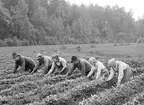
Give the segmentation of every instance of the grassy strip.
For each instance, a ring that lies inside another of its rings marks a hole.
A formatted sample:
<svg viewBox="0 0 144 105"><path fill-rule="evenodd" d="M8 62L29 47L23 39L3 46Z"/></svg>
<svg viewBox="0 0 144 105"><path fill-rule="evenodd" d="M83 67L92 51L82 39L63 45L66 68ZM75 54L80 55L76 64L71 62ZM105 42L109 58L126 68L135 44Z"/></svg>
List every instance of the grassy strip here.
<svg viewBox="0 0 144 105"><path fill-rule="evenodd" d="M16 83L18 83L19 80L20 84L16 84L12 86L11 87L11 88L3 90L0 92L0 95L11 95L17 92L17 91L20 92L26 89L23 88L23 90L19 91L16 89L15 88L19 87L23 87L23 86L28 84L26 83L34 83L31 81L29 81L31 77L31 80L37 80L35 79L39 76L35 76L34 78L34 75L32 79L31 76L32 76L31 74L30 78L23 77L25 76L18 78L20 79L16 79ZM35 85L36 83L38 87L39 86L40 88L40 86L44 86L44 83L51 84L55 82L59 82L60 81L65 80L66 76L63 76L59 75L57 76L51 77L47 77L42 80L39 80L35 81ZM9 86L8 84L7 86ZM28 81L25 81L26 80ZM23 81L25 82L22 82Z"/></svg>
<svg viewBox="0 0 144 105"><path fill-rule="evenodd" d="M44 86L46 85L44 84L49 85L55 84L62 81L64 81L67 77L68 76L60 75L54 76L50 77L52 76L48 77L44 77L41 81L40 78L44 76L40 74L36 74L34 75L30 75L17 78L16 78L12 80L8 79L9 80L4 80L0 81L1 84L3 84L0 88L1 90L0 95L11 95L15 93L16 95L17 91L19 92L24 91L24 89L20 91L16 90L14 89L18 87L22 87L22 86L27 84L24 84L28 82L29 84L30 82L31 81L35 81L36 83L39 87L38 89L40 89ZM68 78L68 79L75 78L76 78L80 75L77 75L73 76ZM16 84L19 83L21 84ZM17 85L12 85L15 84ZM23 83L21 83L22 81Z"/></svg>
<svg viewBox="0 0 144 105"><path fill-rule="evenodd" d="M3 91L0 95L10 95L6 97L12 96L11 97L9 100L3 100L3 102L6 101L5 102L10 103L10 102L14 104L15 103L23 102L28 103L36 101L41 101L41 99L42 99L46 96L52 94L57 94L59 92L63 92L79 84L80 83L88 81L88 79L84 78L79 78L75 80L68 80L60 82L56 84L48 85L48 84L46 85L45 83L44 87L39 85L38 86L36 82L29 81L25 82L24 82L18 85L13 86L12 88L7 90L8 91ZM25 94L20 94L21 95L19 97L15 97L20 93L24 93ZM55 77L60 78L65 76L59 76L61 75ZM32 94L26 95L30 92L32 92ZM54 78L54 79L55 80L56 78ZM18 98L21 97L20 99ZM48 78L47 80L49 80Z"/></svg>
<svg viewBox="0 0 144 105"><path fill-rule="evenodd" d="M0 95L3 96L10 96L20 93L24 93L28 91L30 91L37 88L38 87L36 83L31 81L24 81L26 82L21 82L23 83L13 85L11 88L7 89L4 90L0 92Z"/></svg>
<svg viewBox="0 0 144 105"><path fill-rule="evenodd" d="M122 105L143 105L144 103L144 90L143 92L136 94L131 97L130 97L129 101Z"/></svg>
<svg viewBox="0 0 144 105"><path fill-rule="evenodd" d="M21 76L22 76L30 74L28 72L25 72L21 73L13 74L13 73L3 76L0 77L0 80L6 79L10 79L17 78Z"/></svg>
<svg viewBox="0 0 144 105"><path fill-rule="evenodd" d="M26 80L32 81L40 79L40 78L44 76L41 74L36 74L34 75L26 75L19 77L11 79L6 79L0 80L0 85L9 84L13 84L21 82L28 81Z"/></svg>
<svg viewBox="0 0 144 105"><path fill-rule="evenodd" d="M27 81L34 81L42 78L44 76L40 74L36 74L34 75L25 75L17 78L9 79L0 80L0 86L1 84L0 90L0 94L4 92L2 91L7 91L5 90L11 91L7 88L11 88L14 84L18 84L17 85L22 82Z"/></svg>
<svg viewBox="0 0 144 105"><path fill-rule="evenodd" d="M44 99L44 100L46 104L47 105L74 105L78 104L78 102L84 98L88 97L92 94L94 94L102 91L106 88L108 88L106 84L104 83L102 82L104 81L98 81L94 80L92 81L86 82L79 85L73 88L67 92L65 93L53 95L47 96L48 97Z"/></svg>
<svg viewBox="0 0 144 105"><path fill-rule="evenodd" d="M42 99L49 95L61 93L66 92L76 86L82 83L90 81L86 78L77 78L79 79L66 80L58 83L54 85L48 86L44 86L42 89L41 93L40 94L40 98Z"/></svg>
<svg viewBox="0 0 144 105"><path fill-rule="evenodd" d="M137 76L134 78L133 79L133 80L118 87L106 90L106 91L99 93L101 94L94 95L91 97L87 99L80 103L80 105L120 105L124 103L129 100L129 96L131 96L137 93L144 91L144 74L143 74L139 76Z"/></svg>

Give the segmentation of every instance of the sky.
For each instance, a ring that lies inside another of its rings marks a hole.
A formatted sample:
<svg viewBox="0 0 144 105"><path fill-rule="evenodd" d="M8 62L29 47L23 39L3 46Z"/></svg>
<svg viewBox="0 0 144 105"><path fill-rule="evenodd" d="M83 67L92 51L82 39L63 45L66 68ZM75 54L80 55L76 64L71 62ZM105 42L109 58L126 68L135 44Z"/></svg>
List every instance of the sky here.
<svg viewBox="0 0 144 105"><path fill-rule="evenodd" d="M82 3L86 5L93 4L98 4L100 6L104 6L108 5L113 6L117 4L119 7L125 7L125 10L128 11L131 9L133 12L133 18L137 19L139 16L141 18L144 14L144 0L66 0L68 1L72 4L76 4L80 5Z"/></svg>

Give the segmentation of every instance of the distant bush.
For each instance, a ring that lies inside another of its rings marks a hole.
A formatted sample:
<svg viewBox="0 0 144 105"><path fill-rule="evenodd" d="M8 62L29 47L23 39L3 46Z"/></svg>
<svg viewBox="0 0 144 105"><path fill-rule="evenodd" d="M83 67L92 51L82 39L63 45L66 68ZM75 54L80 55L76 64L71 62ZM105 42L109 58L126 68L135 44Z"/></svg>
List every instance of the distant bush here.
<svg viewBox="0 0 144 105"><path fill-rule="evenodd" d="M125 43L125 45L130 45L130 43Z"/></svg>
<svg viewBox="0 0 144 105"><path fill-rule="evenodd" d="M76 46L77 52L81 52L81 46L77 46L77 48Z"/></svg>
<svg viewBox="0 0 144 105"><path fill-rule="evenodd" d="M6 46L5 45L5 44L1 39L0 41L0 47Z"/></svg>
<svg viewBox="0 0 144 105"><path fill-rule="evenodd" d="M119 43L119 46L123 46L124 44L123 43Z"/></svg>
<svg viewBox="0 0 144 105"><path fill-rule="evenodd" d="M0 47L7 46L29 46L30 45L29 41L25 39L21 40L20 40L15 37L13 38L4 39L4 41L0 40Z"/></svg>
<svg viewBox="0 0 144 105"><path fill-rule="evenodd" d="M91 47L92 48L96 48L96 46L92 44Z"/></svg>
<svg viewBox="0 0 144 105"><path fill-rule="evenodd" d="M17 46L17 44L13 39L9 38L8 39L4 39L4 44L5 42L6 46Z"/></svg>
<svg viewBox="0 0 144 105"><path fill-rule="evenodd" d="M117 43L114 43L114 46L118 46Z"/></svg>
<svg viewBox="0 0 144 105"><path fill-rule="evenodd" d="M25 46L29 46L30 44L28 40L24 39L23 41L22 39L22 45Z"/></svg>
<svg viewBox="0 0 144 105"><path fill-rule="evenodd" d="M46 37L46 40L44 44L47 45L53 45L60 44L56 37Z"/></svg>
<svg viewBox="0 0 144 105"><path fill-rule="evenodd" d="M22 46L22 41L15 37L14 36L13 40L16 44L16 46Z"/></svg>
<svg viewBox="0 0 144 105"><path fill-rule="evenodd" d="M66 50L67 48L67 46L63 45L59 48L62 50Z"/></svg>
<svg viewBox="0 0 144 105"><path fill-rule="evenodd" d="M140 38L138 39L137 40L137 44L144 43L144 38Z"/></svg>

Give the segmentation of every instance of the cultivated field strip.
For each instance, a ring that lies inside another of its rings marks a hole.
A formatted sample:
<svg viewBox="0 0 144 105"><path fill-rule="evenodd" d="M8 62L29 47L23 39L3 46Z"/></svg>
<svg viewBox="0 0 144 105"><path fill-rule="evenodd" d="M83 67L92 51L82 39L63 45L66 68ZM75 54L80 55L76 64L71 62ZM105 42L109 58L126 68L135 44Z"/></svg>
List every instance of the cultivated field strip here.
<svg viewBox="0 0 144 105"><path fill-rule="evenodd" d="M95 94L103 91L107 88L111 88L107 85L109 84L107 84L102 81L100 81L92 80L92 81L81 83L81 84L76 86L70 90L68 92L55 95L51 95L49 96L45 99L44 100L46 103L46 105L70 105L74 104L74 105L78 104L78 102L84 98L91 96L93 94Z"/></svg>
<svg viewBox="0 0 144 105"><path fill-rule="evenodd" d="M114 103L120 104L135 103L135 101L133 100L139 101L139 99L143 99L143 91L144 91L142 87L144 86L143 82L144 78L144 73L143 75L144 69L138 65L140 64L138 63L129 61L131 66L135 68L134 70L133 68L134 73L134 77L130 82L120 86L121 87L113 87L115 82L116 82L116 78L111 81L107 82L94 80L90 80L84 77L81 77L81 74L77 71L74 72L72 76L68 77L63 75L51 75L47 77L46 77L40 73L35 73L31 75L27 72L19 72L15 74L12 73L13 65L13 60L7 60L11 58L7 55L3 55L1 59L0 64L2 64L0 71L0 105L79 105L77 104L84 105L115 105ZM109 95L112 98L108 98ZM136 76L139 75L141 76ZM100 102L98 101L101 100Z"/></svg>
<svg viewBox="0 0 144 105"><path fill-rule="evenodd" d="M22 101L23 100L27 103L31 102L40 101L44 98L49 95L56 94L68 91L69 90L77 85L81 84L83 82L88 82L88 79L84 78L77 78L79 79L72 80L68 80L61 82L60 82L56 84L48 85L43 86L45 87L39 87L39 86L36 88L31 89L33 88L30 89L32 90L28 92L25 90L20 90L20 89L14 92L17 92L17 94L10 95L9 93L9 95L13 97L9 98L9 102L10 100L14 102L15 102L19 101L19 97L17 98L13 98L17 95L18 95L19 92L22 92L23 93L23 91L27 92L25 94L20 94L22 95L20 96L24 98L20 100ZM34 88L34 84L34 83L31 85L33 85ZM32 86L28 86L28 87L32 87ZM27 94L29 95L24 95ZM25 89L27 89L26 87Z"/></svg>
<svg viewBox="0 0 144 105"><path fill-rule="evenodd" d="M29 76L28 74L29 80L25 81L25 80L18 83L20 84L16 85L13 85L13 87L8 89L7 91L5 90L0 93L2 95L1 102L3 102L11 104L21 103L25 104L32 103L37 101L41 103L51 104L58 105L62 104L66 105L70 105L73 103L78 104L83 98L87 98L94 94L100 93L109 87L108 86L106 83L95 81L96 80L90 81L86 79L80 78L69 80L65 77L67 76L61 76L61 75L50 77L46 77L41 79L37 79L35 82L35 78L40 76L41 77L43 75L36 75L35 73L35 76ZM41 87L42 85L43 87L43 88ZM21 98L21 99L18 98L22 97ZM19 76L18 78L20 78ZM73 76L72 78L74 78ZM1 82L3 82L2 80ZM5 83L5 80L4 81Z"/></svg>
<svg viewBox="0 0 144 105"><path fill-rule="evenodd" d="M137 93L139 93L143 91L144 91L144 74L143 74L139 76L137 76L127 83L124 84L118 87L109 89L105 91L100 93L101 94L96 94L87 99L84 99L81 103L80 101L79 105L120 105L128 101L130 97L131 96Z"/></svg>
<svg viewBox="0 0 144 105"><path fill-rule="evenodd" d="M122 105L143 105L144 103L144 91L139 93L138 93L130 97L128 102L127 102Z"/></svg>

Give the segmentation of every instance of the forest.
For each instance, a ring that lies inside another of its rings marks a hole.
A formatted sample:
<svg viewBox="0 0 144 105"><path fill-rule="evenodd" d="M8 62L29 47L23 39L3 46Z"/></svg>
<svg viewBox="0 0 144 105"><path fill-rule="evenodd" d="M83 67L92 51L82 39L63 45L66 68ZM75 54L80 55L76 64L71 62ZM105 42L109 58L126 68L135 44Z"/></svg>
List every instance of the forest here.
<svg viewBox="0 0 144 105"><path fill-rule="evenodd" d="M117 5L111 7L108 5L104 7L97 5L91 4L88 6L82 4L79 6L74 4L70 4L70 3L64 0L0 0L0 46L18 46L41 45L45 45L68 44L74 44L105 43L111 43L115 42L120 43L133 43L137 42L139 43L143 42L144 32L143 28L144 26L144 19L143 17L136 20L133 17L133 10L126 11L124 7L120 7Z"/></svg>

